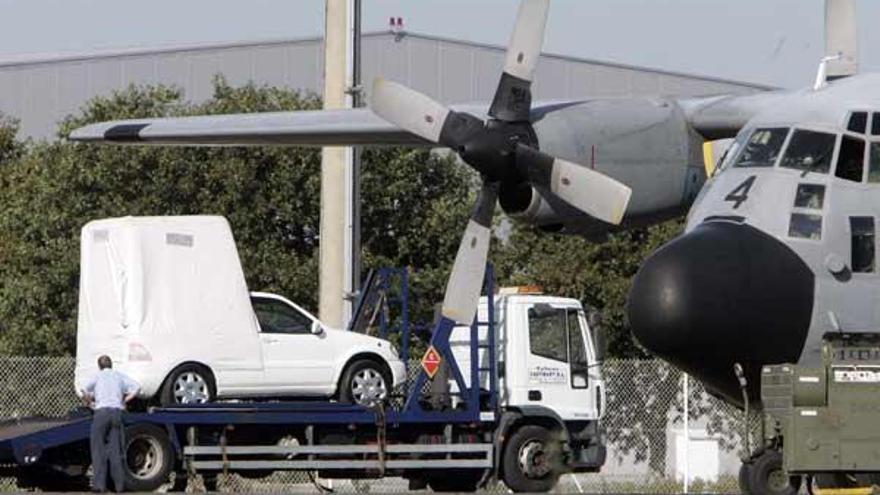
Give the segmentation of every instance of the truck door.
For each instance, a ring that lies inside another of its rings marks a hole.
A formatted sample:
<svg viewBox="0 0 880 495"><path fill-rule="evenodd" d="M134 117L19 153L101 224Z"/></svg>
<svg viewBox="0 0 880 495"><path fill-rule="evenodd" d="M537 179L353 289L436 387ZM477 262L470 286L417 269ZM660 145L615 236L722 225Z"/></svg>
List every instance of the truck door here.
<svg viewBox="0 0 880 495"><path fill-rule="evenodd" d="M529 405L538 405L550 408L566 420L581 420L595 418L595 407L591 391L589 359L584 331L579 310L572 307L559 307L546 304L537 304L528 309L529 349L527 356L527 397Z"/></svg>

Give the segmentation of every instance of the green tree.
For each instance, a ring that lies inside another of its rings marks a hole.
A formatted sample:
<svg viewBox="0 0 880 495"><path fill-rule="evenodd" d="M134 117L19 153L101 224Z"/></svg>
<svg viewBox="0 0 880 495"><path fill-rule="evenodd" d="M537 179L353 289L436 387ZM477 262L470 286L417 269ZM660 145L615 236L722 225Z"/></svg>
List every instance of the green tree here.
<svg viewBox="0 0 880 495"><path fill-rule="evenodd" d="M0 170L0 189L5 199L0 207L0 351L9 354L71 354L75 348L80 227L96 218L138 215L220 214L230 219L250 288L279 292L311 309L316 306L320 150L276 147L239 148L127 147L75 144L59 141L32 144ZM416 284L432 299L441 290L440 277L454 256L457 242L448 240L449 230L460 231L468 214L470 171L425 150L382 149L365 153L363 195L366 268L380 263L413 267ZM60 136L83 124L111 119L155 117L196 114L314 109L320 105L318 98L283 89L253 86L232 87L219 77L212 100L196 105L185 102L180 91L164 86L130 88L89 102L79 113L62 122Z"/></svg>
<svg viewBox="0 0 880 495"><path fill-rule="evenodd" d="M19 128L18 121L0 113L0 167L20 157L26 143L21 142L17 136Z"/></svg>
<svg viewBox="0 0 880 495"><path fill-rule="evenodd" d="M681 231L681 221L671 221L645 229L631 230L609 235L606 241L600 242L579 237L544 233L527 226L515 226L510 236L504 242L496 243L493 256L500 283L513 285L522 284L536 284L542 286L547 293L575 298L601 313L603 327L608 337L609 355L618 358L644 358L648 356L633 342L625 316L626 300L634 276L643 260L652 252Z"/></svg>

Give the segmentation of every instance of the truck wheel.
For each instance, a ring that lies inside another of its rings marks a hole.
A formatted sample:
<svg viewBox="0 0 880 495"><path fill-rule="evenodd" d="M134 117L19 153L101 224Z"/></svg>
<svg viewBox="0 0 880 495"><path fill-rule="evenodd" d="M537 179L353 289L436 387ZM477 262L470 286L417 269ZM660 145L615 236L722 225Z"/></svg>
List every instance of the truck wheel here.
<svg viewBox="0 0 880 495"><path fill-rule="evenodd" d="M503 479L508 488L515 492L547 492L555 486L561 473L561 447L560 443L549 430L543 427L534 425L527 425L517 429L509 439L504 449L502 462L503 474Z"/></svg>
<svg viewBox="0 0 880 495"><path fill-rule="evenodd" d="M754 494L771 495L796 495L800 489L801 478L797 476L788 476L783 469L782 455L777 450L765 450L753 463L750 470L749 491Z"/></svg>
<svg viewBox="0 0 880 495"><path fill-rule="evenodd" d="M339 386L339 401L345 403L352 403L369 407L376 405L388 399L392 381L385 367L373 360L363 359L354 362L348 366L342 376Z"/></svg>
<svg viewBox="0 0 880 495"><path fill-rule="evenodd" d="M482 479L485 472L483 469L463 469L443 472L441 475L428 478L428 486L435 492L473 492L477 491L479 483Z"/></svg>
<svg viewBox="0 0 880 495"><path fill-rule="evenodd" d="M214 401L216 394L216 387L213 376L208 369L203 366L195 364L185 364L177 368L170 373L164 384L160 393L160 404L164 407L186 404L200 404Z"/></svg>
<svg viewBox="0 0 880 495"><path fill-rule="evenodd" d="M128 491L146 492L155 490L169 481L169 477L174 463L174 456L168 436L165 430L157 426L149 424L135 424L125 429L125 457L126 477L125 486Z"/></svg>

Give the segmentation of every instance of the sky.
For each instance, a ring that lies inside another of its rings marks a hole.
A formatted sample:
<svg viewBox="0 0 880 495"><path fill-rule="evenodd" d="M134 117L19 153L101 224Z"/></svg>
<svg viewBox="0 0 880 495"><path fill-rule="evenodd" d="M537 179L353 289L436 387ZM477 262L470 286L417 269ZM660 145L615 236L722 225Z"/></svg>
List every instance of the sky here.
<svg viewBox="0 0 880 495"><path fill-rule="evenodd" d="M545 52L785 87L810 85L823 52L823 0L553 0L546 35ZM152 0L143 3L130 0L0 0L0 60L18 57L23 54L53 54L104 49L319 36L323 27L323 0ZM363 31L385 30L390 16L403 17L407 31L501 45L506 44L515 18L517 2L513 0L363 0ZM880 19L880 1L858 0L861 71L880 70L880 30L869 28L869 19Z"/></svg>

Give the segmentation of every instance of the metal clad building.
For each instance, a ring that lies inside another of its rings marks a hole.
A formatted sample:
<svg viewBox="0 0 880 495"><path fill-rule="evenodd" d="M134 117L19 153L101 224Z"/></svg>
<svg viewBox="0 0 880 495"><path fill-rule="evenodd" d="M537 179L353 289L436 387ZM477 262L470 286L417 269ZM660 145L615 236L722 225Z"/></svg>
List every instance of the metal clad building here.
<svg viewBox="0 0 880 495"><path fill-rule="evenodd" d="M120 50L42 57L31 56L0 61L0 112L20 119L22 136L49 138L55 135L57 123L67 115L74 112L90 98L135 84L164 83L182 88L189 100L201 101L211 97L213 76L221 73L233 86L250 82L320 92L322 87L323 46L320 38ZM491 99L503 66L505 48L408 33L398 35L388 32L364 34L362 45L363 80L367 89L377 75L402 82L447 103ZM536 100L606 96L742 94L769 88L764 86L560 56L544 55L538 64L535 91Z"/></svg>

